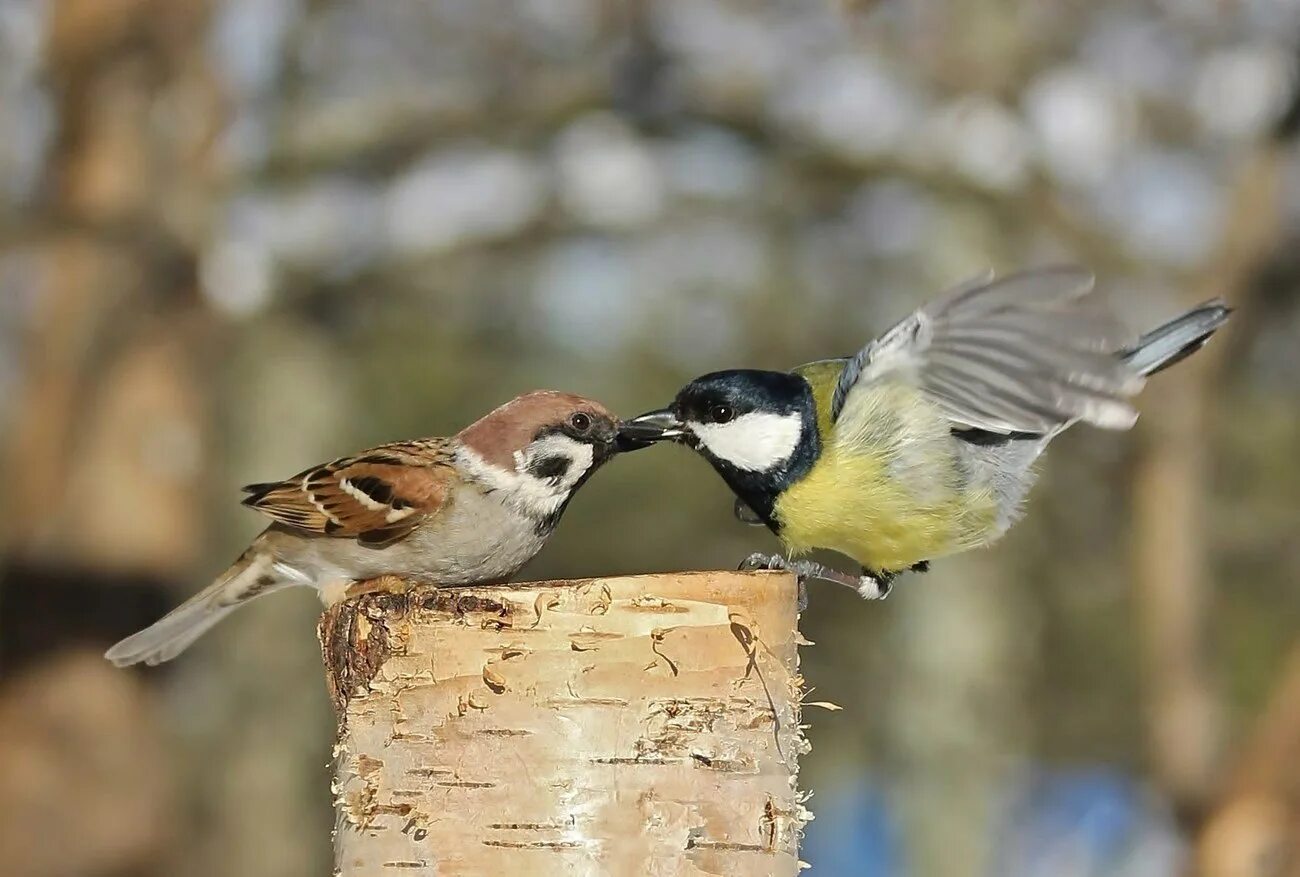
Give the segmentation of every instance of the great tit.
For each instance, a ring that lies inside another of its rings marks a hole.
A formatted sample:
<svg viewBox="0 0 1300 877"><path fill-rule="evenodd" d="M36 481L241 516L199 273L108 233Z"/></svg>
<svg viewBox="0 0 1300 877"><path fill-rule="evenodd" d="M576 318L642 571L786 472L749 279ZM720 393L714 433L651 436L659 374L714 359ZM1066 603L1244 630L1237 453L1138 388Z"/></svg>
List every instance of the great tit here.
<svg viewBox="0 0 1300 877"><path fill-rule="evenodd" d="M1128 429L1138 416L1127 400L1141 389L1146 378L1198 350L1231 313L1220 300L1208 302L1135 339L1092 297L1093 276L1075 267L1029 270L995 280L990 274L957 287L911 314L852 356L813 362L790 371L730 370L706 374L684 385L670 406L625 422L620 439L627 445L668 440L683 443L703 455L737 495L737 515L764 524L779 537L791 559L755 554L742 567L791 569L803 579L816 578L848 585L868 600L885 597L899 572L925 569L933 559L993 543L1014 523L1035 476L1033 464L1054 437L1079 420L1106 429ZM858 562L862 575L850 575L798 557L815 549L832 549Z"/></svg>

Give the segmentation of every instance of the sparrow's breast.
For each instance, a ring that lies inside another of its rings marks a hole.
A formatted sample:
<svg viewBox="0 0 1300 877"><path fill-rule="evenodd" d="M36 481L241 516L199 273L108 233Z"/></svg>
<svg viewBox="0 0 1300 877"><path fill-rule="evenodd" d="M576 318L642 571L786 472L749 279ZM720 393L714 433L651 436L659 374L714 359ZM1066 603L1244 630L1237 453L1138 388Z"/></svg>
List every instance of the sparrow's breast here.
<svg viewBox="0 0 1300 877"><path fill-rule="evenodd" d="M455 499L438 518L418 527L400 547L412 569L418 569L431 580L450 585L501 580L512 576L543 547L547 533L539 533L534 520L501 501L499 493L486 493L471 489L460 491Z"/></svg>

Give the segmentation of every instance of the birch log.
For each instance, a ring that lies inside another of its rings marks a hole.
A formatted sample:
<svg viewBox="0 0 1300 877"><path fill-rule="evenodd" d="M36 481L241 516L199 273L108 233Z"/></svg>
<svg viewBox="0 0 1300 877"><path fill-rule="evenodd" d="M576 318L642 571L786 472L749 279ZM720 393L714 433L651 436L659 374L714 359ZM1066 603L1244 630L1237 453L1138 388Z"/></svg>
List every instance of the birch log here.
<svg viewBox="0 0 1300 877"><path fill-rule="evenodd" d="M320 631L331 691L340 715L336 775L336 873L345 877L385 877L421 873L449 875L708 875L792 877L799 871L798 840L807 815L796 787L797 757L808 749L800 730L796 587L785 573L702 572L446 589L383 580L325 612Z"/></svg>

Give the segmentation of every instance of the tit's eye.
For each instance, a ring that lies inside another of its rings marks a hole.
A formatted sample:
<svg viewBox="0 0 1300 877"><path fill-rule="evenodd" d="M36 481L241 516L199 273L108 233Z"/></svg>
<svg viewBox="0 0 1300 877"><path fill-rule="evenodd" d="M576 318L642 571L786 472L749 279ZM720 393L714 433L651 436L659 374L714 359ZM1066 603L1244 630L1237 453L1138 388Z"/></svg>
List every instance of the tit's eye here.
<svg viewBox="0 0 1300 877"><path fill-rule="evenodd" d="M731 421L734 417L734 409L730 406L722 404L718 404L712 406L709 410L709 417L712 423L722 424Z"/></svg>
<svg viewBox="0 0 1300 877"><path fill-rule="evenodd" d="M577 412L572 415L570 419L570 424L573 429L580 433L584 433L589 430L592 424L592 420L590 416L583 412Z"/></svg>

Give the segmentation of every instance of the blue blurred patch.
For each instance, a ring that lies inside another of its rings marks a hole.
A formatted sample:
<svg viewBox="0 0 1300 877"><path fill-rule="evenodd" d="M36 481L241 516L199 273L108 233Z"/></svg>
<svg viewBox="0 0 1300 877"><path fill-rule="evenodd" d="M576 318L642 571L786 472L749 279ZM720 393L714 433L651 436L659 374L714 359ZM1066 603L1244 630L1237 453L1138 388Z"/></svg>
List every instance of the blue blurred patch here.
<svg viewBox="0 0 1300 877"><path fill-rule="evenodd" d="M846 788L823 795L819 793L809 805L815 808L816 817L806 828L800 857L812 865L811 871L803 872L821 877L893 877L902 873L902 842L899 829L893 822L888 809L888 803L879 785L872 783L855 788Z"/></svg>
<svg viewBox="0 0 1300 877"><path fill-rule="evenodd" d="M995 850L989 871L991 877L1171 877L1181 870L1184 849L1165 807L1149 790L1123 773L1100 767L1071 770L1032 770L1025 779L1007 784L1005 798L1007 807L991 829L996 832ZM901 827L892 818L889 799L878 783L819 794L813 802L817 818L807 827L802 856L816 877L903 877L907 874Z"/></svg>
<svg viewBox="0 0 1300 877"><path fill-rule="evenodd" d="M1117 771L1101 768L1083 768L1072 770L1038 770L1013 792L1007 816L1001 828L992 874L1015 877L1165 877L1181 871L1182 846L1167 811L1158 799L1137 781Z"/></svg>

